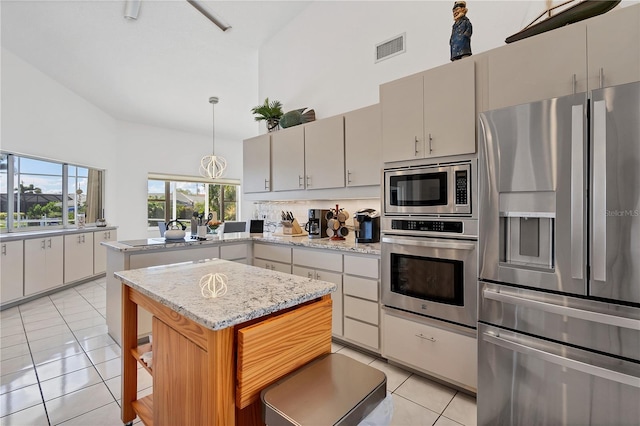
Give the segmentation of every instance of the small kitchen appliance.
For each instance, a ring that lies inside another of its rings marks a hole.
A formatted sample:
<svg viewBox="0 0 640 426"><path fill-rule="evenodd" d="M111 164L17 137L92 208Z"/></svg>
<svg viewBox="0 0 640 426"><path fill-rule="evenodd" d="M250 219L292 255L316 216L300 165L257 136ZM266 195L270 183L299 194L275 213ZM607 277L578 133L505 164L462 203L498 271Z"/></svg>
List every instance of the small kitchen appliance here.
<svg viewBox="0 0 640 426"><path fill-rule="evenodd" d="M354 225L356 238L355 239L356 243L376 243L380 241L380 217L379 212L374 209L366 208L357 211L354 217Z"/></svg>
<svg viewBox="0 0 640 426"><path fill-rule="evenodd" d="M309 239L319 238L323 238L327 237L327 221L326 216L329 210L323 209L308 209L308 221L305 227L305 231L307 231Z"/></svg>

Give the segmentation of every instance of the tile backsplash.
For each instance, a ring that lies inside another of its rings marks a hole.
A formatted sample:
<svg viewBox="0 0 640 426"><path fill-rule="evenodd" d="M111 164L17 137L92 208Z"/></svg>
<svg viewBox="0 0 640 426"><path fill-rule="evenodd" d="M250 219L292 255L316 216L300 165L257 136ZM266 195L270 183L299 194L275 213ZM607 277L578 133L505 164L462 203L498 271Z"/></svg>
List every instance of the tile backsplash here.
<svg viewBox="0 0 640 426"><path fill-rule="evenodd" d="M364 208L372 208L381 211L381 202L379 197L375 199L354 199L330 201L326 200L283 201L257 201L253 203L251 215L251 219L260 219L265 220L265 231L273 232L281 219L281 211L291 211L302 227L307 222L309 209L335 209L337 203L340 209L344 209L349 212L351 217L346 223L347 227L353 229L353 214L357 211Z"/></svg>

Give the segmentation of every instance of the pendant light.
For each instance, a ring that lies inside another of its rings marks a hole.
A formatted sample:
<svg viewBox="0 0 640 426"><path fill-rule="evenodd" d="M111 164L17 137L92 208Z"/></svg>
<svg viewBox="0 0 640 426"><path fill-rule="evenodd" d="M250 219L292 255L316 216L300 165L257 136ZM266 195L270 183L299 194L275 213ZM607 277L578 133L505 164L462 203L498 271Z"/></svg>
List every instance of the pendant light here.
<svg viewBox="0 0 640 426"><path fill-rule="evenodd" d="M225 158L215 155L215 105L219 101L218 97L210 97L209 100L213 107L213 135L212 154L205 156L201 159L200 172L203 177L214 179L220 178L224 174L227 163Z"/></svg>

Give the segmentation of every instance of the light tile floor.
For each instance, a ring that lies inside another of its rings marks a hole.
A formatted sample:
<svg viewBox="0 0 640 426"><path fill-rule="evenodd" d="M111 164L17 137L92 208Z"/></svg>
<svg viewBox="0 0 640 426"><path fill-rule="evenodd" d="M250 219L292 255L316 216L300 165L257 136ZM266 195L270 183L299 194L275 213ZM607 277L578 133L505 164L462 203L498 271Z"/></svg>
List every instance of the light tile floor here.
<svg viewBox="0 0 640 426"><path fill-rule="evenodd" d="M122 425L120 418L121 379L120 348L108 335L105 317L106 303L105 277L0 312L0 425L70 425L113 426ZM389 364L384 360L334 342L331 349L379 369L387 375L387 389L391 394L393 405L392 425L430 425L443 426L476 425L476 399L470 396ZM141 366L138 370L138 397L150 394L152 390L152 378Z"/></svg>

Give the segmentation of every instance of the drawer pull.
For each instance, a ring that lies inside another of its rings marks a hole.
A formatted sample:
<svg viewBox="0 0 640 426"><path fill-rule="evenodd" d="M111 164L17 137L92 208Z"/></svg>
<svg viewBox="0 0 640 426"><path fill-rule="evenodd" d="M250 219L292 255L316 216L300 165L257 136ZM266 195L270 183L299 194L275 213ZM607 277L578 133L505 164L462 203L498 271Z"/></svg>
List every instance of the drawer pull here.
<svg viewBox="0 0 640 426"><path fill-rule="evenodd" d="M427 337L420 333L421 334L416 334L415 336L425 340L428 340L432 342L436 342L436 339L432 337Z"/></svg>

